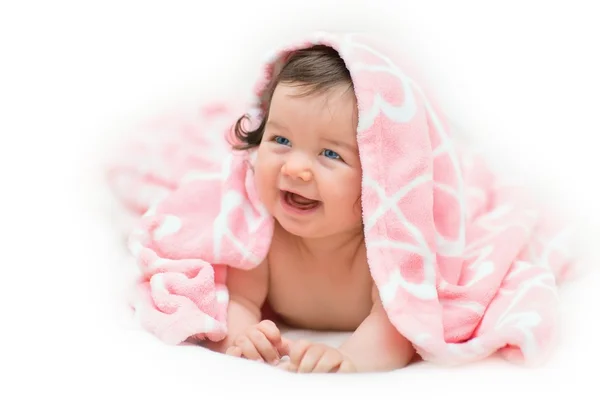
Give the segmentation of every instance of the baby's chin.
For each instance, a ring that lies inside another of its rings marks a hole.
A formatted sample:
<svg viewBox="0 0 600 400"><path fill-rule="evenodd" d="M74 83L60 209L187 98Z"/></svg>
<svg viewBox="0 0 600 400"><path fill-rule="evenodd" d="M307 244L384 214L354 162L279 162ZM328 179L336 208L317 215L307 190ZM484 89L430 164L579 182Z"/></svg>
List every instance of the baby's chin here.
<svg viewBox="0 0 600 400"><path fill-rule="evenodd" d="M360 224L356 227L349 227L344 225L337 226L330 221L326 221L321 217L315 220L299 221L294 221L284 217L280 218L274 215L274 218L282 229L291 235L305 239L323 239L332 237L341 234L345 234L358 229L362 229Z"/></svg>
<svg viewBox="0 0 600 400"><path fill-rule="evenodd" d="M331 232L324 231L320 225L321 224L315 224L308 222L290 222L289 219L283 218L279 218L275 217L275 219L283 230L292 235L303 238L310 239L314 239L327 237Z"/></svg>

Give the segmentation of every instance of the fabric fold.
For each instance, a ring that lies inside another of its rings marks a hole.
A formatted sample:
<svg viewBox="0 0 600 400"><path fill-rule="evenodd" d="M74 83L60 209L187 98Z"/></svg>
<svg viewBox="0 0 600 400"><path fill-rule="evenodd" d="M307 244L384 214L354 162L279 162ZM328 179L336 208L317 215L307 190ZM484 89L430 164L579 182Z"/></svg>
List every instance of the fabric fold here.
<svg viewBox="0 0 600 400"><path fill-rule="evenodd" d="M498 351L511 362L536 364L546 359L554 345L559 315L557 287L573 266L569 232L534 200L527 189L504 184L488 166L486 159L454 141L446 117L431 97L402 68L403 63L381 49L369 38L352 34L318 33L283 46L269 57L257 82L254 102L242 108L216 104L189 125L177 119L169 127L171 133L162 136L152 133L140 140L154 140L154 152L141 153L131 146L109 171L111 185L124 204L140 214L140 222L130 236L129 247L141 270L133 305L143 327L167 343L178 344L192 336L217 341L226 336L228 293L225 283L227 268L253 269L266 257L273 232L273 221L260 202L255 191L252 168L254 153L233 151L228 142L234 122L244 113L250 114L254 123L265 115L261 95L289 52L318 43L337 49L351 74L359 112L357 138L362 169L362 208L368 265L391 323L413 344L423 359L446 364L459 364L482 359ZM163 175L164 190L149 194ZM217 120L221 122L217 129L205 129Z"/></svg>

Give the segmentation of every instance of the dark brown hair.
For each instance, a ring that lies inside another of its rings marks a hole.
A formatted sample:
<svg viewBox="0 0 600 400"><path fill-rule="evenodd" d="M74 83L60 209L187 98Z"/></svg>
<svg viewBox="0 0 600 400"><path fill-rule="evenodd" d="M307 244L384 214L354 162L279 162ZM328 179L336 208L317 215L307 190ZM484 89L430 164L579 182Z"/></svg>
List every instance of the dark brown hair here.
<svg viewBox="0 0 600 400"><path fill-rule="evenodd" d="M348 90L353 89L351 76L343 60L335 49L325 45L313 45L313 46L291 52L278 64L274 65L273 77L259 99L261 111L264 117L259 126L255 130L246 131L242 126L243 121L249 118L247 114L239 118L234 127L234 133L236 138L240 143L233 146L238 150L246 150L258 146L261 142L268 117L269 109L274 90L279 83L293 83L305 88L301 95L307 95L324 92L340 84L348 84Z"/></svg>

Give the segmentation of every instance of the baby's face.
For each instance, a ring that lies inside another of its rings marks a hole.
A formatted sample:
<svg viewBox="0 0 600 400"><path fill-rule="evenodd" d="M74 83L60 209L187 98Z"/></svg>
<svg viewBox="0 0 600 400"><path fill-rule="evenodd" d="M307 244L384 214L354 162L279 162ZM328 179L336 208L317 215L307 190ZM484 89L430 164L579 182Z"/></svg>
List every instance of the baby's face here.
<svg viewBox="0 0 600 400"><path fill-rule="evenodd" d="M325 93L296 97L304 89L280 83L273 93L269 115L262 141L259 147L255 167L255 178L259 196L269 211L284 229L295 235L308 238L323 237L356 229L361 226L361 216L360 199L362 174L356 138L356 102L353 91L345 86L337 87Z"/></svg>

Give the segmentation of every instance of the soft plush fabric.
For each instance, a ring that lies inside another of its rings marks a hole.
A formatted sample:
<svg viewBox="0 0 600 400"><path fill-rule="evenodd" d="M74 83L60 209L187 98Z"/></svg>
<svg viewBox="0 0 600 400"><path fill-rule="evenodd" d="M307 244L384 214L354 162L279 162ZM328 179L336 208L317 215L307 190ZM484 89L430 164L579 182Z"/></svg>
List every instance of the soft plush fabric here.
<svg viewBox="0 0 600 400"><path fill-rule="evenodd" d="M236 101L208 103L200 114L175 115L151 122L143 136L129 144L111 166L108 177L116 195L128 207L142 216L130 237L129 247L141 270L131 301L143 327L167 343L178 344L193 336L208 340L221 340L227 333L228 290L225 284L227 268L252 269L266 257L273 232L273 220L258 199L252 176L253 152L234 152L228 142L234 122L244 113L250 113L256 123L265 111L258 99L279 64L290 51L317 43L329 45L338 50L351 73L358 105L359 118L357 137L362 168L362 206L367 257L372 276L392 324L412 342L423 359L452 365L482 359L497 351L512 362L542 363L554 347L558 322L558 284L573 268L568 231L558 224L524 189L504 183L486 164L486 159L457 144L443 112L417 82L403 70L403 62L360 35L318 33L303 40L285 44L266 60L263 76L258 77L254 102L246 105Z"/></svg>

